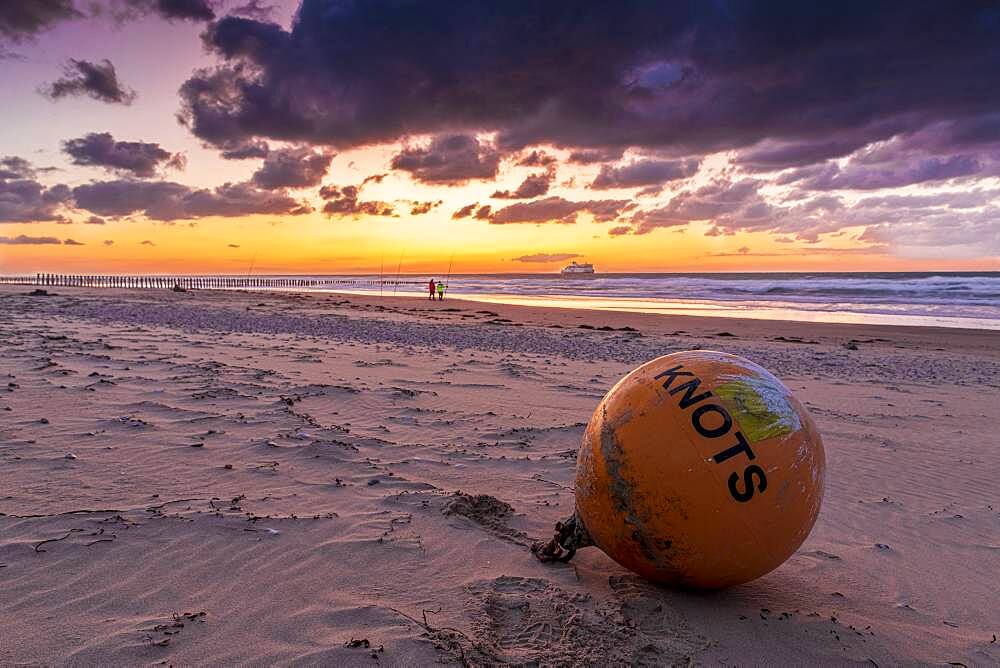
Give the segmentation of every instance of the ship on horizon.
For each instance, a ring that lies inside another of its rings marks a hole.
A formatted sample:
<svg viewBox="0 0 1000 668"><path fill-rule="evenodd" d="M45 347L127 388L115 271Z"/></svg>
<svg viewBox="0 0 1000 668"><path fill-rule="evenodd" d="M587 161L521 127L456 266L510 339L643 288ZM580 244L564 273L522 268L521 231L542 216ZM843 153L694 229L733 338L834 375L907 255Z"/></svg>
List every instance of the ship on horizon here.
<svg viewBox="0 0 1000 668"><path fill-rule="evenodd" d="M567 276L580 277L593 276L595 272L593 265L590 263L578 263L574 261L560 271L560 276Z"/></svg>

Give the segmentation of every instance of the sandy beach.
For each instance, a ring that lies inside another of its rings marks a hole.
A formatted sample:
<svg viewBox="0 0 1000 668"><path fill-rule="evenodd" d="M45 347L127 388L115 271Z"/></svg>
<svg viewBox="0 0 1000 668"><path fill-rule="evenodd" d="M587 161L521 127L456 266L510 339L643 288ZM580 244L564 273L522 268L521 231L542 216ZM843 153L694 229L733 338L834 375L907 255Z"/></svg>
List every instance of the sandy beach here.
<svg viewBox="0 0 1000 668"><path fill-rule="evenodd" d="M520 664L534 665L997 664L1000 660L998 585L1000 554L1000 333L984 331L719 319L521 307L463 301L320 294L49 289L50 296L32 296L27 286L2 286L0 301L0 665L319 664L333 665ZM781 568L754 582L715 593L678 592L649 585L591 547L567 564L540 564L527 549L573 510L572 472L583 429L600 398L625 372L658 355L698 347L743 355L774 372L805 403L823 434L828 462L824 505L808 541Z"/></svg>

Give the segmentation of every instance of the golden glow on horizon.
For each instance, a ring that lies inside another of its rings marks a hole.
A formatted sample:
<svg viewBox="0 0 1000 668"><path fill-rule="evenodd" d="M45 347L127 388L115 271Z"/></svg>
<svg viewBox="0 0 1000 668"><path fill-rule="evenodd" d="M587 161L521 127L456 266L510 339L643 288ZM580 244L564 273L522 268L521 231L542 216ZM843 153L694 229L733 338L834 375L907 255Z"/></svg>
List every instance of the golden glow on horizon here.
<svg viewBox="0 0 1000 668"><path fill-rule="evenodd" d="M259 216L242 219L201 219L193 226L183 221L172 225L122 221L105 225L4 225L4 235L56 236L73 239L86 245L0 245L0 273L66 272L149 273L247 273L252 265L254 273L379 273L395 273L401 261L401 273L444 273L454 255L453 273L556 272L566 261L543 263L514 262L511 258L538 253L576 252L603 272L682 271L868 271L942 269L940 260L911 259L875 254L839 253L774 242L772 235L759 233L719 237L704 237L705 224L694 224L684 231L664 229L640 236L607 237L608 224L583 221L573 225L489 225L484 221L450 220L451 209L440 210L410 219L327 220L319 213L279 221ZM956 268L997 270L997 262L984 261L956 263ZM115 243L108 247L102 243L111 237Z"/></svg>
<svg viewBox="0 0 1000 668"><path fill-rule="evenodd" d="M655 230L648 234L611 237L607 233L616 223L596 223L583 213L575 224L494 224L471 218L452 220L453 211L474 202L502 207L513 202L489 198L496 189L513 189L528 175L542 170L503 163L497 181L474 181L454 187L416 183L403 173L385 169L399 144L352 150L336 156L324 183L340 186L359 185L367 175L388 174L382 182L365 185L360 199L393 202L400 217L329 218L320 212L323 203L314 188L291 192L293 196L309 200L318 211L302 216L251 216L240 218L208 218L161 223L141 219L109 220L106 225L39 223L1 225L0 236L67 237L85 245L0 245L0 274L45 272L134 273L246 273L251 267L258 273L396 273L402 254L401 273L441 274L454 256L453 273L556 272L566 261L543 263L516 262L512 258L540 253L571 253L595 264L599 272L712 271L813 271L1000 270L999 258L962 259L897 257L878 252L862 252L865 245L855 240L864 228L850 228L814 244L777 242L783 235L762 232L708 237L708 222ZM550 194L572 200L630 198L631 190L594 190L587 187L599 167L561 164ZM645 208L664 204L679 188L698 188L727 167L728 155L709 156L694 179L654 198L636 199ZM215 172L216 183L191 183L191 172L167 176L193 186L212 187L224 181L244 180L257 162L233 162L228 173ZM69 166L53 178L74 186L94 178L110 178L92 170ZM443 201L428 214L410 216L408 201ZM84 220L88 215L75 214L73 220Z"/></svg>

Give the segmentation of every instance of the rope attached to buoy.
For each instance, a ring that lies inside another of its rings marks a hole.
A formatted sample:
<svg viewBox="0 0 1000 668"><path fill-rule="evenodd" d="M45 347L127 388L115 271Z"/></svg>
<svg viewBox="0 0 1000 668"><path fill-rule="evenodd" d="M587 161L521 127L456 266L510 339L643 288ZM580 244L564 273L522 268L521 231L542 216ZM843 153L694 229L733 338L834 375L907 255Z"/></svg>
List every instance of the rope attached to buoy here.
<svg viewBox="0 0 1000 668"><path fill-rule="evenodd" d="M564 521L556 522L553 537L548 543L537 542L531 546L531 551L538 560L544 563L558 562L566 563L572 559L578 549L594 545L586 529L575 513L574 515Z"/></svg>

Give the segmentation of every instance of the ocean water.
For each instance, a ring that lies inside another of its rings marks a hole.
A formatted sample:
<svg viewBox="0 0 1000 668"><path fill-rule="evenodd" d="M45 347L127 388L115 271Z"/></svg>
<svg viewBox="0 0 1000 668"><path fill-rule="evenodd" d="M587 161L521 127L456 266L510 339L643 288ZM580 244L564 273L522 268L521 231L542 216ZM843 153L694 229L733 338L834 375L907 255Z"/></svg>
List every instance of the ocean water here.
<svg viewBox="0 0 1000 668"><path fill-rule="evenodd" d="M947 272L943 273L823 273L599 274L590 278L569 278L551 274L453 275L448 278L448 295L490 302L555 307L803 321L955 327L1000 330L1000 272ZM399 275L403 285L378 287L341 285L332 282L346 277L314 277L332 280L330 285L316 289L391 295L425 294L429 276Z"/></svg>

